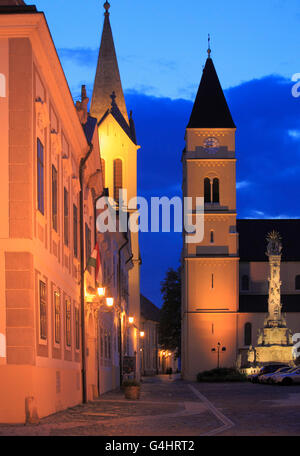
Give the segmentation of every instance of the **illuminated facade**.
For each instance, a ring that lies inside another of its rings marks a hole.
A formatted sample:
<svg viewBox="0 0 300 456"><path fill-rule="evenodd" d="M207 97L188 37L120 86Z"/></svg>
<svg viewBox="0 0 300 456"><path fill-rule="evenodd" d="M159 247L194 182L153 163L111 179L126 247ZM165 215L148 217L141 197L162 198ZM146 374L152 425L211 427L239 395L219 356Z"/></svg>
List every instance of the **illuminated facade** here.
<svg viewBox="0 0 300 456"><path fill-rule="evenodd" d="M97 200L115 185L124 184L131 196L136 193L136 145L133 135L134 128L132 120L128 129L121 128L112 112L101 123L97 117L88 114L86 88L82 87L81 99L75 106L43 13L21 1L8 0L0 9L0 40L1 82L0 105L1 186L0 287L0 375L1 379L0 402L0 422L11 423L37 422L40 418L84 401L92 400L100 394L120 386L123 358L131 356L137 363L139 312L139 253L137 236L131 236L129 232L100 234L96 232ZM88 265L96 243L100 253L100 276L96 277L94 268ZM129 314L134 315L136 326L129 324ZM110 183L110 164L113 169L114 183ZM97 292L97 285L105 290L105 295ZM121 136L130 131L130 136Z"/></svg>
<svg viewBox="0 0 300 456"><path fill-rule="evenodd" d="M285 247L282 268L283 293L282 298L284 312L288 312L287 323L293 332L300 332L300 287L294 286L298 275L300 284L300 253L296 246L299 220L236 220L236 181L235 126L226 101L208 49L208 56L185 136L186 146L182 156L183 170L183 196L204 197L204 239L199 243L184 244L182 251L182 370L184 379L195 380L197 372L218 367L218 342L220 353L220 366L235 367L238 353L248 350L249 346L256 343L258 331L263 324L268 302L268 264L265 252L265 241L267 233L275 229L279 232L289 245Z"/></svg>
<svg viewBox="0 0 300 456"><path fill-rule="evenodd" d="M108 195L114 199L118 210L124 209L123 204L119 205L119 190L124 188L127 192L127 201L137 196L137 151L141 147L137 145L134 123L132 115L128 116L118 65L109 16L110 3L105 3L104 23L91 104L91 114L98 119L98 131L101 150L102 168L105 186L108 190ZM127 342L123 344L124 354L135 358L136 373L139 377L139 333L138 329L140 325L140 263L139 240L138 232L131 231L128 235L128 240L132 253L130 261L132 265L128 272L128 288L124 294L120 296L119 305L129 315L134 316L135 326L127 326L126 337ZM138 207L134 204L126 210L130 214L135 213ZM118 241L118 249L122 247L122 242Z"/></svg>
<svg viewBox="0 0 300 456"><path fill-rule="evenodd" d="M0 291L1 295L0 326L1 339L0 370L1 381L0 402L0 422L23 422L47 415L82 401L82 377L81 373L82 351L82 312L80 287L81 255L86 263L95 239L94 198L102 194L103 188L101 177L93 182L89 180L95 169L100 169L100 153L95 119L88 117L89 134L82 127L43 14L38 12L35 7L22 6L1 6L0 17L0 42L1 64L6 83L6 97L0 99L1 134L1 237L0 241L1 267ZM94 287L95 282L92 270L85 273L85 288ZM86 248L81 252L80 227L82 222L85 232L84 244ZM88 156L86 167L80 183L80 162ZM80 193L84 193L83 214L81 219Z"/></svg>

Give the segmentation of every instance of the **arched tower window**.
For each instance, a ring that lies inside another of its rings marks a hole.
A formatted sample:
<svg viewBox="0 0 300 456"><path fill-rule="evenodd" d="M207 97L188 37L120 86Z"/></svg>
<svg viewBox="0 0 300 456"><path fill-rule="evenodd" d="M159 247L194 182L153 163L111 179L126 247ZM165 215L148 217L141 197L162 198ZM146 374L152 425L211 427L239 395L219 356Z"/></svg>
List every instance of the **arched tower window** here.
<svg viewBox="0 0 300 456"><path fill-rule="evenodd" d="M248 322L244 325L244 345L249 346L252 344L252 324Z"/></svg>
<svg viewBox="0 0 300 456"><path fill-rule="evenodd" d="M213 181L213 203L219 203L219 180L218 178L214 178Z"/></svg>
<svg viewBox="0 0 300 456"><path fill-rule="evenodd" d="M205 178L204 181L204 203L211 203L211 183L209 178Z"/></svg>
<svg viewBox="0 0 300 456"><path fill-rule="evenodd" d="M113 161L114 173L114 200L117 202L119 202L119 190L122 189L123 183L122 159L117 159Z"/></svg>
<svg viewBox="0 0 300 456"><path fill-rule="evenodd" d="M296 290L300 290L300 275L297 275L295 278L295 288Z"/></svg>
<svg viewBox="0 0 300 456"><path fill-rule="evenodd" d="M105 160L103 159L101 159L101 166L102 172L103 186L105 189Z"/></svg>
<svg viewBox="0 0 300 456"><path fill-rule="evenodd" d="M210 232L210 243L214 243L214 232L212 229Z"/></svg>
<svg viewBox="0 0 300 456"><path fill-rule="evenodd" d="M249 289L249 276L247 275L243 275L242 278L242 290L244 291L248 291Z"/></svg>

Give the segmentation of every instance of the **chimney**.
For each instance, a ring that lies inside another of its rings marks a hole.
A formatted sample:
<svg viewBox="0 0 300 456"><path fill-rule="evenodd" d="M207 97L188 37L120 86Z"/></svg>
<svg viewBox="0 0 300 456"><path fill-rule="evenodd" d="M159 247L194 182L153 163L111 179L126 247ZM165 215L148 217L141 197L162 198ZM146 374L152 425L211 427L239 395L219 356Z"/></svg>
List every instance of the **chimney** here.
<svg viewBox="0 0 300 456"><path fill-rule="evenodd" d="M81 92L81 101L77 101L76 104L77 113L80 121L82 125L86 124L88 117L87 107L89 100L86 93L86 86L84 85L82 85Z"/></svg>

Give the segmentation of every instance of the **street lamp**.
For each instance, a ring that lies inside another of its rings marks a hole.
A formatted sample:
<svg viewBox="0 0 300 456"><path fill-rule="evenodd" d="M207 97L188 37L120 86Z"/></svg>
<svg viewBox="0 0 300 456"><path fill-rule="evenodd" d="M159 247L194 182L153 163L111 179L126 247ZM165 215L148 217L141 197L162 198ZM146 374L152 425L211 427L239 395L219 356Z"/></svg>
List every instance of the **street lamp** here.
<svg viewBox="0 0 300 456"><path fill-rule="evenodd" d="M106 300L106 304L108 307L112 307L114 304L114 298L110 297L107 297Z"/></svg>
<svg viewBox="0 0 300 456"><path fill-rule="evenodd" d="M213 352L217 352L217 368L221 367L220 366L220 351L224 352L226 351L226 347L224 345L221 349L221 344L219 341L217 344L217 348L212 348L211 351Z"/></svg>
<svg viewBox="0 0 300 456"><path fill-rule="evenodd" d="M106 291L105 287L99 287L97 290L99 297L104 297L106 292Z"/></svg>
<svg viewBox="0 0 300 456"><path fill-rule="evenodd" d="M144 331L140 331L140 336L142 339L145 335L145 332Z"/></svg>
<svg viewBox="0 0 300 456"><path fill-rule="evenodd" d="M132 324L134 323L134 316L133 318L132 316L128 318L129 323Z"/></svg>

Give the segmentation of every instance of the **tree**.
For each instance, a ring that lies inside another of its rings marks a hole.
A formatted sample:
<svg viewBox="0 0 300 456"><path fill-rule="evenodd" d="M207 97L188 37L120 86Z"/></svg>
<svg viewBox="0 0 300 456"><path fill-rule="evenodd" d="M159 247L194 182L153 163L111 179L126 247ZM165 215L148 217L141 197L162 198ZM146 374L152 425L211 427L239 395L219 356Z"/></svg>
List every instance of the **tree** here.
<svg viewBox="0 0 300 456"><path fill-rule="evenodd" d="M159 330L159 341L162 347L166 350L177 350L177 355L180 356L181 342L181 272L180 267L176 270L169 268L164 279L161 284L161 291L163 298L163 305L161 310L161 314Z"/></svg>

